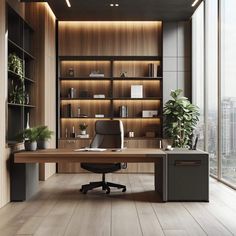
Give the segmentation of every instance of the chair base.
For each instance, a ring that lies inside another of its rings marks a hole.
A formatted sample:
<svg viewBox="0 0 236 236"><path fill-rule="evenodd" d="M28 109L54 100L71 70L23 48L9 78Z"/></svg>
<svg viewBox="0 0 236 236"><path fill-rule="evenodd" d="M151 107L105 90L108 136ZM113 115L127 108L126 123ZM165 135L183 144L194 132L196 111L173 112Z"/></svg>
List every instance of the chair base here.
<svg viewBox="0 0 236 236"><path fill-rule="evenodd" d="M81 192L85 194L90 190L94 189L95 188L102 187L102 190L105 190L107 195L108 194L110 193L110 187L114 187L120 189L122 189L122 192L126 192L126 186L124 185L108 182L105 181L105 176L103 176L103 180L102 181L94 182L90 182L89 184L83 185L82 186L80 190Z"/></svg>

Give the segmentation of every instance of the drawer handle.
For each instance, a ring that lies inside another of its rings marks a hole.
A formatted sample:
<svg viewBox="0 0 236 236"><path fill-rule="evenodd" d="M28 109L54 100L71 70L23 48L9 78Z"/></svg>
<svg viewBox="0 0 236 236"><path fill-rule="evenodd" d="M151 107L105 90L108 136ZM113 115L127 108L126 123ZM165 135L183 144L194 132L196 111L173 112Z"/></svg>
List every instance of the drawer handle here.
<svg viewBox="0 0 236 236"><path fill-rule="evenodd" d="M201 160L190 161L186 160L176 160L175 162L175 166L200 166L201 164Z"/></svg>

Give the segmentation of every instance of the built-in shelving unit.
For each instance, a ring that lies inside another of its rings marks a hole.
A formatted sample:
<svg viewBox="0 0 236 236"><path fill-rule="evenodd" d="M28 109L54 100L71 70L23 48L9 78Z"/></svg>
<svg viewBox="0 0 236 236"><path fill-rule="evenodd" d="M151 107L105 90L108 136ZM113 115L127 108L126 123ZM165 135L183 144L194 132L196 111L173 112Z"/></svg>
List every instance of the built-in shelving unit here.
<svg viewBox="0 0 236 236"><path fill-rule="evenodd" d="M16 142L16 135L26 127L27 119L28 116L30 118L29 122L31 121L31 117L32 111L35 107L34 99L32 95L35 88L34 71L35 62L35 58L32 53L32 47L33 37L34 31L29 24L22 19L10 6L7 7L8 37L8 63L10 62L10 58L12 54L19 60L22 67L22 73L17 70L13 71L8 65L8 115L7 120L8 124L7 129L7 142L9 143Z"/></svg>
<svg viewBox="0 0 236 236"><path fill-rule="evenodd" d="M84 123L88 124L87 131L91 138L94 134L94 124L97 119L121 119L124 124L126 138L129 131L133 131L136 138L147 138L145 136L147 131L155 131L155 138L162 138L162 100L163 96L162 81L162 58L159 56L70 56L59 56L58 99L59 115L58 139L63 139L70 138L70 132L72 132L73 125L77 133L79 133L79 124ZM143 96L140 98L131 98L131 85L142 85ZM154 110L158 111L158 115L154 117L142 117L142 110ZM120 108L122 105L129 109L127 117L120 117ZM153 64L158 70L155 75L149 77L149 64ZM90 77L89 74L94 71L98 71L104 75L104 77ZM97 94L102 94L105 98L93 98ZM72 98L69 92L72 87L75 93ZM104 118L95 117L96 114L103 114ZM120 76L125 71L125 77ZM86 115L86 117L81 117L81 114ZM68 114L68 107L71 109ZM79 107L80 115L78 112Z"/></svg>

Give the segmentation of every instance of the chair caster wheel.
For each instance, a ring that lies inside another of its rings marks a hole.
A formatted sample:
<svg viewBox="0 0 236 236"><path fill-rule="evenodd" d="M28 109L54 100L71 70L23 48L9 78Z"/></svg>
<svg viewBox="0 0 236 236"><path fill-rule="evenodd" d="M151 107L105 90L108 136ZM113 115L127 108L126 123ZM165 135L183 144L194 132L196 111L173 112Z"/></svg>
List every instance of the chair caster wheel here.
<svg viewBox="0 0 236 236"><path fill-rule="evenodd" d="M126 192L126 188L123 188L122 192Z"/></svg>
<svg viewBox="0 0 236 236"><path fill-rule="evenodd" d="M107 189L106 194L110 194L110 189Z"/></svg>

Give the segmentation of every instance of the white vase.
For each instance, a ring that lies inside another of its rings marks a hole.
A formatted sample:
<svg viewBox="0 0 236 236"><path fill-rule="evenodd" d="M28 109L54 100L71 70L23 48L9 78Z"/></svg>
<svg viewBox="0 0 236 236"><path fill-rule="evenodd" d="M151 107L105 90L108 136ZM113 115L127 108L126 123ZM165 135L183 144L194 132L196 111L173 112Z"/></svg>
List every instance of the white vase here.
<svg viewBox="0 0 236 236"><path fill-rule="evenodd" d="M81 135L85 135L86 134L86 130L81 130L80 133Z"/></svg>

